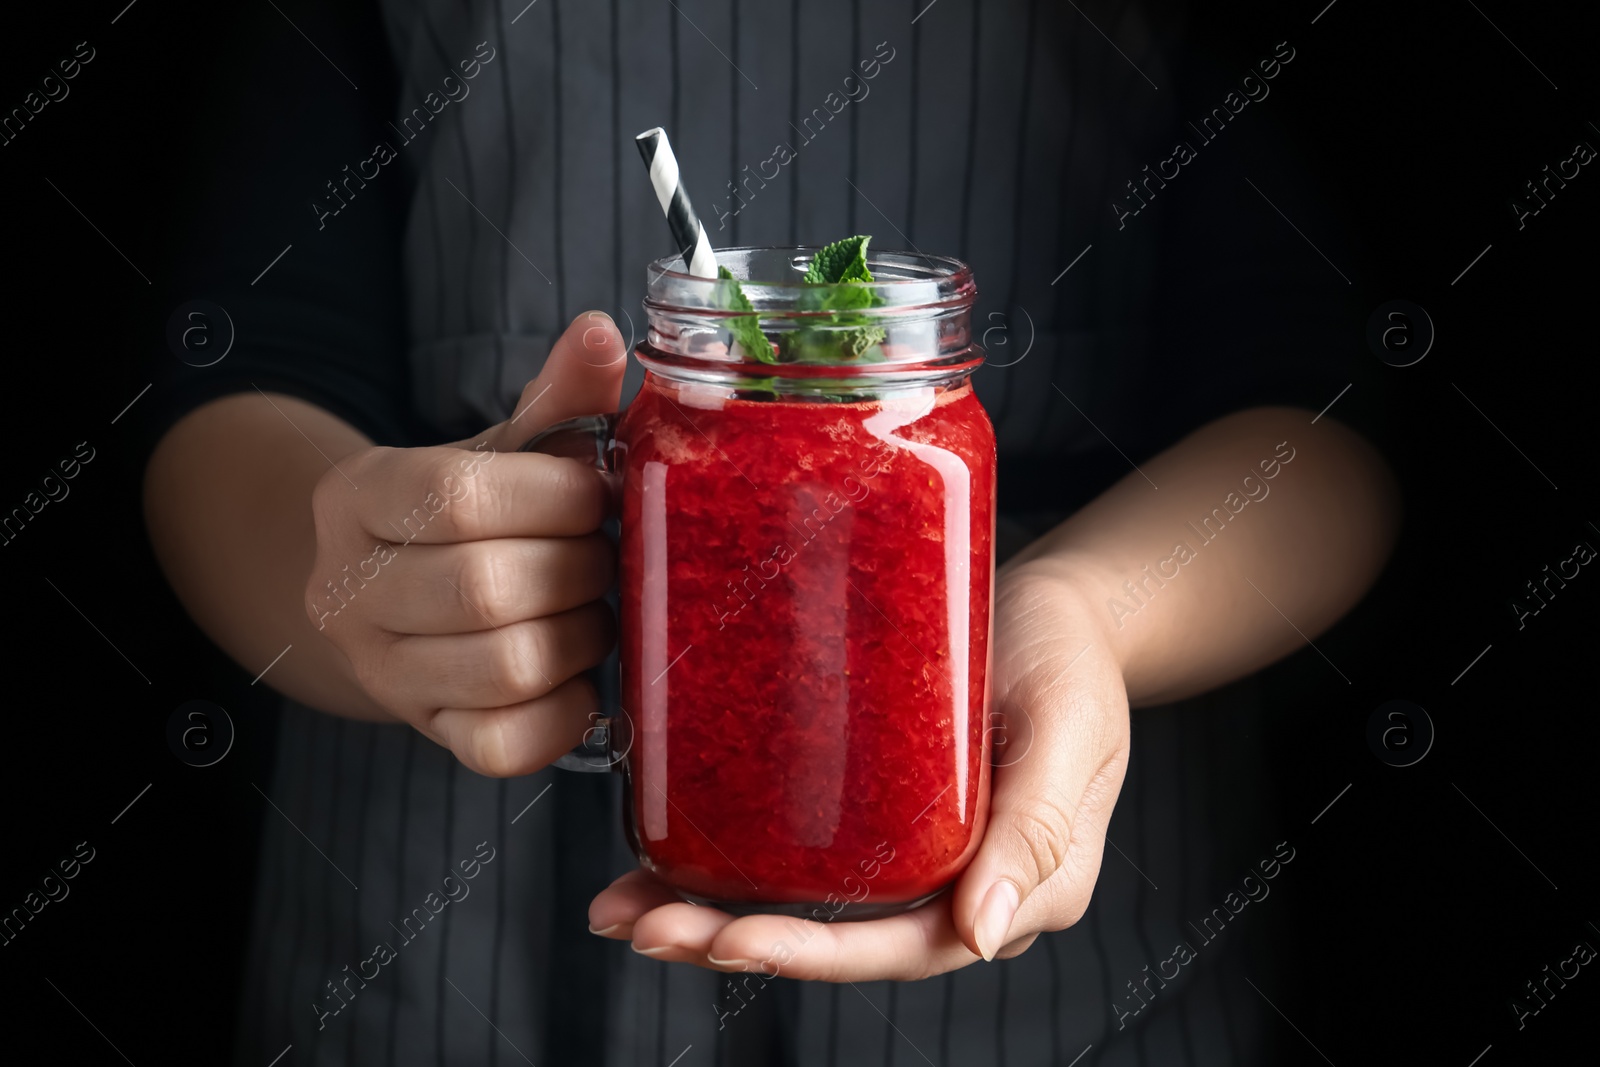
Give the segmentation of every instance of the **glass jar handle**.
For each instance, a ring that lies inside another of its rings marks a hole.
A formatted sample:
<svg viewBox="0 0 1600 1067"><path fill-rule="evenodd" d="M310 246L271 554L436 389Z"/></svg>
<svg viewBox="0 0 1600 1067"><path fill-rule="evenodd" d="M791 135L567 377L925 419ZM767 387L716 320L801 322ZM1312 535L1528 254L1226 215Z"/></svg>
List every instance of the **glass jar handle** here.
<svg viewBox="0 0 1600 1067"><path fill-rule="evenodd" d="M572 418L552 425L536 434L518 449L522 452L535 452L588 462L603 474L615 475L615 432L619 413ZM627 714L618 704L615 710L602 710L591 714L591 725L581 744L555 761L554 766L567 770L586 772L603 772L615 769L626 755L626 748L619 752L615 743L618 716L626 720ZM632 730L625 731L626 743L631 744Z"/></svg>

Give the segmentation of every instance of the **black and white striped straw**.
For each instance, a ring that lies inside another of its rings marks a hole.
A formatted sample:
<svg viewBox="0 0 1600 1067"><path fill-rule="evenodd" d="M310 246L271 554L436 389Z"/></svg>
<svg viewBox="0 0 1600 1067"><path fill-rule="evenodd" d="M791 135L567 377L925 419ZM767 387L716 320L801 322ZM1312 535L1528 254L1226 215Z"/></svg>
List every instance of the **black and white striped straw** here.
<svg viewBox="0 0 1600 1067"><path fill-rule="evenodd" d="M637 135L636 142L649 171L651 181L674 238L678 245L689 274L708 278L717 277L717 267L709 238L703 225L695 213L681 181L679 167L667 135L662 128L657 127Z"/></svg>

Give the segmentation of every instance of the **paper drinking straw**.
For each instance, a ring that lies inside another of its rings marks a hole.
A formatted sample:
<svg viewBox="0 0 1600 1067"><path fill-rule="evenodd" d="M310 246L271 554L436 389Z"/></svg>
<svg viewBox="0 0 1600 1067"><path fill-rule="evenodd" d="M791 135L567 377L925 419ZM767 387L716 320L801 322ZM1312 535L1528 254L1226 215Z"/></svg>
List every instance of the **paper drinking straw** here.
<svg viewBox="0 0 1600 1067"><path fill-rule="evenodd" d="M699 277L713 278L717 276L717 267L708 235L693 209L688 196L681 183L679 168L666 133L662 128L657 127L637 135L636 142L649 171L649 176L664 214L690 274Z"/></svg>

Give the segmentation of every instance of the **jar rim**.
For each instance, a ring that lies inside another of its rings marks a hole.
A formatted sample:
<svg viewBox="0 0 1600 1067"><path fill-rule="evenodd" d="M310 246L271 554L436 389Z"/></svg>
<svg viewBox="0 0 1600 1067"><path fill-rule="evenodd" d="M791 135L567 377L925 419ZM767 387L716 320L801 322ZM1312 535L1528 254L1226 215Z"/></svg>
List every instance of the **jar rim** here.
<svg viewBox="0 0 1600 1067"><path fill-rule="evenodd" d="M770 246L732 246L714 250L718 267L728 267L758 315L765 317L802 317L816 314L796 307L801 294L851 285L864 285L879 299L870 313L898 317L973 305L978 294L970 265L952 257L869 247L867 262L875 277L870 283L809 283L802 280L804 269L821 245L774 245ZM718 297L726 291L723 279L692 275L682 269L682 257L676 254L659 258L647 266L646 310L689 313L719 318L742 314L722 305ZM785 280L749 278L748 265L759 255L770 263L776 253L783 255L794 278Z"/></svg>
<svg viewBox="0 0 1600 1067"><path fill-rule="evenodd" d="M819 246L774 245L725 247L714 252L718 268L726 268L738 283L685 273L680 256L663 257L651 263L644 307L649 329L636 354L647 368L701 369L725 375L731 367L751 377L800 379L811 376L906 379L907 375L926 374L947 377L983 358L971 339L970 315L978 294L970 266L956 259L913 252L868 249L867 263L875 278L871 282L813 283L803 280ZM752 316L783 359L750 359L737 335ZM861 345L865 330L871 357L840 360L841 345ZM850 298L831 308L818 295L847 290Z"/></svg>

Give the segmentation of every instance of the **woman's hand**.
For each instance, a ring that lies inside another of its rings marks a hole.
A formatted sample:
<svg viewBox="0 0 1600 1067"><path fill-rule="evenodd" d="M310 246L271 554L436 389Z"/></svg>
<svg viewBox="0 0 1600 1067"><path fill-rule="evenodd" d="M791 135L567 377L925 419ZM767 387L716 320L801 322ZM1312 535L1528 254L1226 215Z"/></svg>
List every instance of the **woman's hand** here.
<svg viewBox="0 0 1600 1067"><path fill-rule="evenodd" d="M981 847L952 890L908 913L875 921L822 923L765 915L741 917L682 902L673 891L640 869L621 878L592 901L589 916L592 931L632 942L636 950L658 959L686 962L722 971L759 971L793 978L830 981L915 980L962 967L981 959L1008 958L1024 951L1040 933L1068 928L1084 914L1100 868L1105 830L1124 778L1129 752L1128 703L1120 666L1114 657L1099 613L1061 560L1001 570L995 594L996 629L991 692L995 747L992 804Z"/></svg>
<svg viewBox="0 0 1600 1067"><path fill-rule="evenodd" d="M626 875L590 905L591 928L659 958L817 980L915 979L1023 951L1040 932L1065 928L1083 916L1099 871L1109 817L1123 780L1129 753L1128 696L1142 704L1176 700L1230 681L1283 656L1331 625L1374 580L1394 541L1398 512L1394 480L1373 448L1337 422L1285 407L1243 411L1207 425L1144 463L1006 566L996 588L992 698L1005 742L996 759L990 819L980 849L951 892L912 912L872 922L803 923L803 944L794 919L763 916L738 918L685 903L641 871ZM1125 600L1114 622L1107 599L1124 597L1128 578L1136 575L1150 602ZM1192 525L1196 515L1227 527L1226 537L1208 536ZM1224 622L1215 621L1218 603L1230 606Z"/></svg>
<svg viewBox="0 0 1600 1067"><path fill-rule="evenodd" d="M602 474L575 460L515 451L536 431L563 418L617 407L625 343L605 315L579 317L556 343L543 372L525 388L514 416L474 440L432 448L369 448L349 456L320 479L313 495L317 553L305 586L306 610L313 626L347 658L361 687L380 707L452 751L468 768L492 776L522 775L543 767L580 742L598 702L582 671L601 662L614 642L614 619L601 599L615 576L615 549L599 529L606 513L608 489Z"/></svg>

